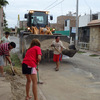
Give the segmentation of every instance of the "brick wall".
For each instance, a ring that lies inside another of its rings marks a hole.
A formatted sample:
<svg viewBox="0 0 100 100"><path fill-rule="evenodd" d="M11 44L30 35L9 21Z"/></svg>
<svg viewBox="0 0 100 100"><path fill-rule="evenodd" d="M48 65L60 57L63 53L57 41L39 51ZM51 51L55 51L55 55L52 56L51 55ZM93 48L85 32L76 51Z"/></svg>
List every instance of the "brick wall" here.
<svg viewBox="0 0 100 100"><path fill-rule="evenodd" d="M76 17L74 16L58 16L57 19L57 23L53 24L51 24L51 27L55 28L59 31L63 31L64 29L64 24L65 20L68 20L69 18L70 22L70 27L75 27L76 25Z"/></svg>
<svg viewBox="0 0 100 100"><path fill-rule="evenodd" d="M57 23L60 24L64 24L65 20L69 19L70 20L72 21L77 19L76 18L75 16L58 16L57 19ZM71 26L72 28L72 24L71 22ZM74 24L75 24L75 23L74 22ZM75 27L75 26L74 25L74 27Z"/></svg>
<svg viewBox="0 0 100 100"><path fill-rule="evenodd" d="M64 27L64 25L55 23L49 25L51 26L49 27L54 28L59 31L63 31Z"/></svg>

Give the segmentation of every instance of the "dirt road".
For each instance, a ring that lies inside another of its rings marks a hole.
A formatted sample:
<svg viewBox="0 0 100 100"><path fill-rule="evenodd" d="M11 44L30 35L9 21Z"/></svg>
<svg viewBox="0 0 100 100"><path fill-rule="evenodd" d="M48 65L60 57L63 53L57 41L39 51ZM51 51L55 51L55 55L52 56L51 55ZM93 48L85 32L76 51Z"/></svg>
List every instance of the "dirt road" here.
<svg viewBox="0 0 100 100"><path fill-rule="evenodd" d="M86 55L76 54L74 58L69 59L65 60L62 61L60 67L61 65L59 72L55 72L54 69L55 65L56 64L52 63L47 64L49 63L40 64L40 72L41 78L45 84L41 86L39 86L45 96L46 96L47 100L99 100L100 98L100 82L99 78L100 74L100 59L98 57L96 58L91 57Z"/></svg>
<svg viewBox="0 0 100 100"><path fill-rule="evenodd" d="M99 57L92 57L88 56L92 53L87 52L89 53L79 54L77 54L72 58L67 59L62 61L60 65L60 70L57 72L54 71L55 65L56 64L52 62L48 62L44 63L45 62L40 63L39 68L40 80L44 82L44 84L42 85L38 85L39 100L99 100L100 98L100 61ZM13 77L13 80L9 75L8 80L10 81L14 100L24 100L25 98L25 78L24 76L22 77L17 76ZM34 98L30 99L33 100L33 99Z"/></svg>

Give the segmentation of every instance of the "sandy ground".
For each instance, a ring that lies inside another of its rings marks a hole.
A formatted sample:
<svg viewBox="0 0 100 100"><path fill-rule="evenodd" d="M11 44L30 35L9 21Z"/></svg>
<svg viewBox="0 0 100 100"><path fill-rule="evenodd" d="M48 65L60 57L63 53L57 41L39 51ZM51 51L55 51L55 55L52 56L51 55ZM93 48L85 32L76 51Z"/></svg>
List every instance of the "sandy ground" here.
<svg viewBox="0 0 100 100"><path fill-rule="evenodd" d="M40 77L40 81L43 81L44 83L43 85L39 84L38 87L38 92L39 100L100 100L100 59L98 58L93 58L88 56L88 53L86 53L82 55L80 54L76 54L74 58L66 59L68 60L63 60L60 65L60 70L57 72L54 71L55 65L56 64L52 62L48 62L44 63L42 62L39 66L40 70L39 71ZM21 75L14 75L16 76L7 75L6 77L7 81L9 81L11 85L12 99L10 100L25 100L25 85L26 81L25 76ZM31 89L30 94L31 95L33 96L32 91ZM35 100L33 98L29 100Z"/></svg>
<svg viewBox="0 0 100 100"><path fill-rule="evenodd" d="M7 73L6 78L6 79L9 83L10 81L11 86L11 90L12 94L9 94L12 96L10 100L25 100L25 96L26 96L25 92L25 88L26 84L25 86L26 82L26 79L24 75L18 76L20 75L14 75L16 76L8 75ZM43 96L40 95L42 95L41 92L41 90L40 92L38 88L38 96L39 100L43 100ZM29 100L34 100L33 94L32 93L32 89L30 89L30 95L33 97ZM32 86L31 85L31 87L32 87Z"/></svg>
<svg viewBox="0 0 100 100"><path fill-rule="evenodd" d="M100 82L99 77L96 77L95 75L95 71L99 76L99 68L100 70L98 63L99 65L99 59L97 58L92 58L86 55L77 54L76 53L75 58L67 59L68 60L63 60L60 65L60 70L57 72L56 73L54 69L55 67L55 63L53 62L49 62L43 63L45 62L40 63L39 68L40 81L42 81L45 83L41 85L40 83L38 86L38 94L39 100L76 100L100 100ZM14 76L8 75L6 78L10 81L11 85L12 94L13 94L12 100L25 100L25 85L26 81L25 76L21 75L16 75ZM32 89L30 92L31 96L32 94ZM34 100L33 98L29 100ZM87 62L91 61L90 62L90 63ZM91 70L92 67L92 72ZM95 68L94 66L95 64Z"/></svg>

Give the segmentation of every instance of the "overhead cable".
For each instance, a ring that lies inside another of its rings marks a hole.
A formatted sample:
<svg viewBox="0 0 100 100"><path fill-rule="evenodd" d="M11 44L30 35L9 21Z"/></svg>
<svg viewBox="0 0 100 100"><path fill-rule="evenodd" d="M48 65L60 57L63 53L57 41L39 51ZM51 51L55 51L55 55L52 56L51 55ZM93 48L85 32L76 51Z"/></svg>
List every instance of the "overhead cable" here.
<svg viewBox="0 0 100 100"><path fill-rule="evenodd" d="M65 0L63 0L59 2L55 5L48 9L47 10L51 9L55 7L64 1Z"/></svg>
<svg viewBox="0 0 100 100"><path fill-rule="evenodd" d="M87 2L86 0L83 1L86 3L89 8L90 10L91 8Z"/></svg>
<svg viewBox="0 0 100 100"><path fill-rule="evenodd" d="M59 0L57 0L55 1L44 9L44 10L48 8L58 1Z"/></svg>
<svg viewBox="0 0 100 100"><path fill-rule="evenodd" d="M51 9L55 7L64 1L65 0L63 0L59 2L55 5L47 9L47 10Z"/></svg>

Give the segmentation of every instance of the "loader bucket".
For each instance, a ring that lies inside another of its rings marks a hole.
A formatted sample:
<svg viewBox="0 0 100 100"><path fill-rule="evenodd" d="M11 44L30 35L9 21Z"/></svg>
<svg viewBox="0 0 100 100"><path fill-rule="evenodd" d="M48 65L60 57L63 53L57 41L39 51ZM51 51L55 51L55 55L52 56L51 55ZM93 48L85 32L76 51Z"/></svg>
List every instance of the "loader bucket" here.
<svg viewBox="0 0 100 100"><path fill-rule="evenodd" d="M75 45L70 45L69 47L69 51L68 49L64 49L62 52L63 54L69 56L69 57L73 57L76 53L78 50L76 50Z"/></svg>
<svg viewBox="0 0 100 100"><path fill-rule="evenodd" d="M72 57L76 54L77 50L69 49L71 50L64 49L62 52L63 54L68 56L71 57Z"/></svg>

